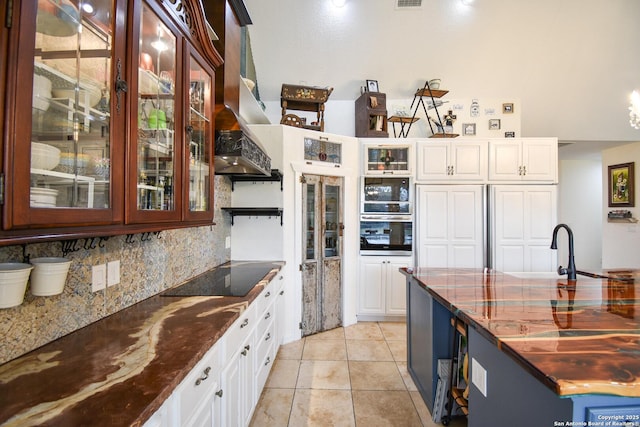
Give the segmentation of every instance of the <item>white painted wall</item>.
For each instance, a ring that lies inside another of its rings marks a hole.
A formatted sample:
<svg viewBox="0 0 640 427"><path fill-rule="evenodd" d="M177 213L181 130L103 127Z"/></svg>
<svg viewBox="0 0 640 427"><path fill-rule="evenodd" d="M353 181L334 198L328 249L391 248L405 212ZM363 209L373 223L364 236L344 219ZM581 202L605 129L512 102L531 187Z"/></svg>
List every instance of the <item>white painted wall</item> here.
<svg viewBox="0 0 640 427"><path fill-rule="evenodd" d="M509 98L481 98L477 99L480 105L480 113L478 117L470 117L470 108L473 98L453 99L446 96L441 99L446 102L438 110L442 121L448 110L452 110L457 117L453 124L453 130L448 132L463 135L462 125L466 123L476 123L476 137L489 138L487 137L503 138L505 131L515 132L516 137L523 136L521 123L522 117L520 109L521 104L519 99ZM355 106L353 101L328 101L325 106L325 132L349 136L355 136ZM412 125L408 137L429 137L432 133L425 116L423 109L419 107L416 116L420 119ZM394 111L399 108L404 108L411 117L413 113L412 106L413 98L405 99L387 99L387 106L388 116L394 115ZM265 114L272 123L279 123L281 118L281 107L279 102L265 102ZM316 120L316 113L292 110L287 111L307 119L307 123ZM488 119L501 119L501 130L489 130ZM515 111L511 114L502 114L502 104L506 102L515 104ZM393 125L389 122L388 127L389 138L394 136ZM436 112L432 109L428 112L432 119L437 120ZM396 131L400 133L400 126L396 125ZM544 136L542 135L527 135L531 136Z"/></svg>
<svg viewBox="0 0 640 427"><path fill-rule="evenodd" d="M349 0L341 10L331 7L331 0L244 0L254 25L249 26L260 93L264 101L279 104L281 85L285 83L335 87L327 108L327 129L335 123L333 115L349 117L353 109L334 105L333 101L354 103L366 78L378 80L380 91L386 93L388 99L411 99L416 89L427 79L440 77L450 99L511 97L521 100L522 136L554 136L562 140L637 141L639 133L628 126L628 104L631 91L640 88L640 57L637 46L640 35L640 0L477 0L470 6L463 6L461 0L424 0L422 10L395 10L395 0ZM352 119L341 128L330 128L331 132L352 136Z"/></svg>
<svg viewBox="0 0 640 427"><path fill-rule="evenodd" d="M300 329L302 292L301 274L298 268L302 261L303 250L302 210L302 187L299 180L303 173L344 177L344 192L343 279L343 323L346 327L356 322L358 274L359 230L358 224L359 178L359 145L356 139L343 136L316 132L282 125L252 125L251 129L261 142L272 160L272 168L282 170L284 191L280 193L279 184L265 184L259 183L251 188L244 187L242 193L237 186L232 196L234 206L275 206L283 208L283 227L278 219L237 217L231 233L231 259L284 260L286 264L283 271L285 277L286 327L284 341L289 342L300 338ZM342 143L343 166L339 168L304 161L304 136L316 138L320 136L327 137L329 141Z"/></svg>
<svg viewBox="0 0 640 427"><path fill-rule="evenodd" d="M630 210L635 218L640 216L638 185L640 181L640 143L635 143L604 150L602 154L602 188L604 189L601 200L603 234L602 239L602 260L603 268L640 268L640 224L611 223L607 222L607 211L614 209L608 207L608 185L607 181L608 171L608 166L622 163L635 162L635 207L623 208Z"/></svg>
<svg viewBox="0 0 640 427"><path fill-rule="evenodd" d="M577 269L585 271L597 271L601 269L602 263L602 220L603 212L600 208L602 201L602 173L601 160L561 160L559 164L559 202L558 223L565 223L570 226L574 234L575 260ZM562 229L559 234L558 253L558 265L567 266L568 262L568 246L566 234Z"/></svg>

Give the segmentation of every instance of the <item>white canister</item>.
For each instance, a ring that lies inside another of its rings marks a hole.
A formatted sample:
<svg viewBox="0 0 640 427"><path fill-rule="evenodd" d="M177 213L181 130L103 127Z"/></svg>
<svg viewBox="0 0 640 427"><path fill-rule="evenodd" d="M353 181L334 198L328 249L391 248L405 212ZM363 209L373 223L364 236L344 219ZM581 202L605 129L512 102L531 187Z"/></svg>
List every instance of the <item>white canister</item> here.
<svg viewBox="0 0 640 427"><path fill-rule="evenodd" d="M29 260L34 267L31 277L31 293L36 296L50 296L62 293L65 284L71 261L65 258L51 257L43 257Z"/></svg>
<svg viewBox="0 0 640 427"><path fill-rule="evenodd" d="M0 308L7 308L17 306L23 302L29 275L34 266L29 264L16 262L8 262L4 263L0 263Z"/></svg>

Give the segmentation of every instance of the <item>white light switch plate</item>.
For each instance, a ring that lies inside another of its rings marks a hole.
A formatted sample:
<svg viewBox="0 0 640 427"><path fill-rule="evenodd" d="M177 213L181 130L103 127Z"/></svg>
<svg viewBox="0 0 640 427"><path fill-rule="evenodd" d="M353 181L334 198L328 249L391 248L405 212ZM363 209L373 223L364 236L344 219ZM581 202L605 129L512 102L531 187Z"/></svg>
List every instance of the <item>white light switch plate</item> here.
<svg viewBox="0 0 640 427"><path fill-rule="evenodd" d="M100 264L100 265L96 265L92 267L92 293L106 288L106 264Z"/></svg>
<svg viewBox="0 0 640 427"><path fill-rule="evenodd" d="M482 367L476 359L472 357L471 371L472 375L472 382L485 397L487 396L487 374L486 369Z"/></svg>
<svg viewBox="0 0 640 427"><path fill-rule="evenodd" d="M115 260L117 261L112 261L107 263L107 286L113 286L120 283L120 260Z"/></svg>

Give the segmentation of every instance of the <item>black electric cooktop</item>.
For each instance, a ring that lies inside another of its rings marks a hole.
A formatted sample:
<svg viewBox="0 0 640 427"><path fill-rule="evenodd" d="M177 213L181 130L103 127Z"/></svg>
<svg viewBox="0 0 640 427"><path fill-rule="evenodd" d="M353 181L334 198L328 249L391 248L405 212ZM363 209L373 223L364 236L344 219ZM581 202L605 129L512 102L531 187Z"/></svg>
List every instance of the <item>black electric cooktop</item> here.
<svg viewBox="0 0 640 427"><path fill-rule="evenodd" d="M240 297L244 296L262 279L275 267L279 266L279 263L267 262L230 262L217 267L191 279L185 283L169 289L161 294L161 296L233 296Z"/></svg>

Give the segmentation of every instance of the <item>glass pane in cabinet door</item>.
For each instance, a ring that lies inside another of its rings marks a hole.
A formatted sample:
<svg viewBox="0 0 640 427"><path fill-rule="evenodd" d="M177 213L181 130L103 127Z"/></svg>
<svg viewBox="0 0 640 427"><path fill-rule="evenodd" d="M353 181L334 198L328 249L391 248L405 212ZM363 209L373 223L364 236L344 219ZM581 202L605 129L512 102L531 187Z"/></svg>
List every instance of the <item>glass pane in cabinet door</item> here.
<svg viewBox="0 0 640 427"><path fill-rule="evenodd" d="M143 4L140 33L140 52L138 76L138 99L137 190L137 209L142 210L174 210L173 182L174 178L175 146L174 116L175 106L176 38L147 5Z"/></svg>
<svg viewBox="0 0 640 427"><path fill-rule="evenodd" d="M76 208L110 208L110 117L109 104L112 78L110 74L113 38L111 21L114 11L114 0L104 0L91 3L80 0L38 0L37 5L32 108L31 160L30 181L30 206L41 208L69 207Z"/></svg>
<svg viewBox="0 0 640 427"><path fill-rule="evenodd" d="M211 129L210 119L211 115L210 106L208 101L211 90L211 77L198 63L192 56L190 62L189 114L188 138L189 150L189 210L194 211L208 211L211 203L209 199L211 182L210 173L210 167L211 155L209 142Z"/></svg>
<svg viewBox="0 0 640 427"><path fill-rule="evenodd" d="M324 212L325 216L324 220L325 230L325 237L324 256L327 257L338 256L339 252L339 241L340 215L339 217L340 208L339 204L340 198L340 187L332 185L325 185L325 203Z"/></svg>
<svg viewBox="0 0 640 427"><path fill-rule="evenodd" d="M405 147L394 148L388 147L367 148L367 169L371 171L379 170L380 171L408 171L408 153L409 149Z"/></svg>
<svg viewBox="0 0 640 427"><path fill-rule="evenodd" d="M312 260L316 258L316 225L315 214L316 206L315 208L316 198L316 185L308 182L305 186L303 205L304 210L303 214L305 238L304 242L305 248L304 255L306 260Z"/></svg>

